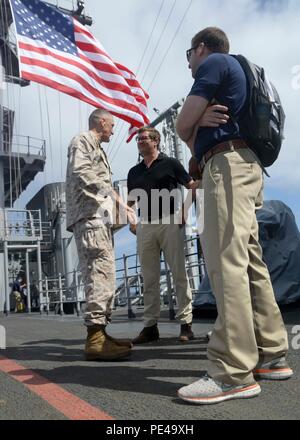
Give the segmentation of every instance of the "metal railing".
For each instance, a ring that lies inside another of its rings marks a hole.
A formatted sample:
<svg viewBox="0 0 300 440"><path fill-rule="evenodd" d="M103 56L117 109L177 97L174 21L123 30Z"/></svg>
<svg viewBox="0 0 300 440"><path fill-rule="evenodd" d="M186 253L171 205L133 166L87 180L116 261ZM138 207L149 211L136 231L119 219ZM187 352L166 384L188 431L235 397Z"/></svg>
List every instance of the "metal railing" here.
<svg viewBox="0 0 300 440"><path fill-rule="evenodd" d="M6 209L0 209L0 241L28 241L43 240L43 231L41 219L41 214L40 210L28 210Z"/></svg>
<svg viewBox="0 0 300 440"><path fill-rule="evenodd" d="M36 155L42 158L46 158L46 141L42 139L28 136L19 135L15 135L9 140L4 137L3 142L3 149L0 153L5 155L9 155L12 153L17 154Z"/></svg>
<svg viewBox="0 0 300 440"><path fill-rule="evenodd" d="M85 303L84 286L80 279L80 272L74 270L73 272L63 275L59 273L58 278L52 278L46 277L40 280L41 291L39 295L39 307L40 313L46 312L48 315L51 311L57 314L63 315L68 312L66 309L66 305L70 305L73 313L75 307L77 316L80 316L81 304ZM66 280L70 274L73 278L72 284L68 286Z"/></svg>
<svg viewBox="0 0 300 440"><path fill-rule="evenodd" d="M50 278L46 277L39 281L41 288L39 306L40 313L48 313L52 312L62 315L71 313L76 311L78 317L80 315L82 304L86 303L84 289L84 285L82 281L80 272L74 271L63 275L59 274L57 278ZM143 307L143 279L137 254L130 254L116 259L116 289L114 303L114 307L123 307L127 306L128 318L134 318L133 306L138 306ZM189 281L193 296L198 292L198 287L205 274L205 263L199 247L198 238L188 239L197 243L197 251L186 256L186 267ZM171 320L175 317L174 307L177 303L173 285L172 274L165 261L161 258L161 274L160 285L161 305L169 307L169 316ZM66 310L69 304L71 310ZM188 257L193 257L193 261Z"/></svg>
<svg viewBox="0 0 300 440"><path fill-rule="evenodd" d="M53 251L53 232L52 225L50 221L46 222L41 222L42 234L41 249L42 253L44 251Z"/></svg>
<svg viewBox="0 0 300 440"><path fill-rule="evenodd" d="M140 264L139 265L136 253L131 255L124 255L116 260L116 280L118 286L116 290L115 303L118 306L122 306L127 305L128 311L128 318L133 317L132 305L143 305L143 279ZM205 275L205 264L203 256L201 252L198 237L187 239L186 244L193 241L196 245L197 251L185 255L186 257L186 266L190 287L192 292L193 298L198 291L199 284ZM161 269L160 286L161 304L169 306L169 314L171 320L175 317L174 307L177 303L172 274L164 258L161 258Z"/></svg>

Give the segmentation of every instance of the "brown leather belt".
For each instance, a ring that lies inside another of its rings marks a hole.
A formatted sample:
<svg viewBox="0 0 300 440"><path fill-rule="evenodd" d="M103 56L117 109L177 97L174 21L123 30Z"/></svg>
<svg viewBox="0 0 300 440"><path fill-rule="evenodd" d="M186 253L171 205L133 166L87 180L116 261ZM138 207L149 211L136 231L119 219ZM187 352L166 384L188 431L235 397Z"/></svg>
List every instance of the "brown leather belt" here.
<svg viewBox="0 0 300 440"><path fill-rule="evenodd" d="M228 141L218 144L213 147L204 155L199 163L199 170L201 177L206 164L213 156L222 152L231 151L248 148L248 147L244 140L240 139L236 139Z"/></svg>

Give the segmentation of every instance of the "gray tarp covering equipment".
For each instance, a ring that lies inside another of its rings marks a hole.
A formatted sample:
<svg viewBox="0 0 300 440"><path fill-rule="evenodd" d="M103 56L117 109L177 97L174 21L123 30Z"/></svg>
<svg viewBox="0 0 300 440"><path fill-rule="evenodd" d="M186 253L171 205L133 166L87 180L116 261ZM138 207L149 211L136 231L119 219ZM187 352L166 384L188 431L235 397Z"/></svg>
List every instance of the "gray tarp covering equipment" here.
<svg viewBox="0 0 300 440"><path fill-rule="evenodd" d="M300 300L300 234L293 214L290 208L280 201L275 201L265 201L262 209L257 212L257 217L259 224L260 243L263 250L263 257L268 267L271 277L276 299L279 304L286 305ZM210 287L208 276L206 275L199 287L199 292L196 296L193 305L195 309L208 306L208 307L215 306L215 300Z"/></svg>

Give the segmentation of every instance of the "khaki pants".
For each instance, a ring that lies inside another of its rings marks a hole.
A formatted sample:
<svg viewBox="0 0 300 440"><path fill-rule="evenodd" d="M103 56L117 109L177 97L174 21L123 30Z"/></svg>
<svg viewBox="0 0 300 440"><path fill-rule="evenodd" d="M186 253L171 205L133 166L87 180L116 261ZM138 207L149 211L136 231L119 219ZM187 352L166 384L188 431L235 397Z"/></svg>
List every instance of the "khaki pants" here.
<svg viewBox="0 0 300 440"><path fill-rule="evenodd" d="M214 156L205 166L202 183L204 191L204 231L200 237L212 289L217 301L218 316L208 348L208 357L211 361L211 366L208 371L211 376L226 383L233 384L246 384L254 381L252 372L259 360L266 362L285 354L288 349L287 335L278 306L275 299L268 270L262 259L262 251L258 241L258 225L254 211L262 207L263 199L263 180L262 171L253 154L248 148L236 151L221 153Z"/></svg>
<svg viewBox="0 0 300 440"><path fill-rule="evenodd" d="M88 326L96 324L105 325L111 320L112 305L115 292L115 263L111 229L105 225L101 225L99 219L93 219L75 224L74 231L79 260L80 269L85 287L86 301L85 324Z"/></svg>
<svg viewBox="0 0 300 440"><path fill-rule="evenodd" d="M184 241L184 231L175 224L139 224L137 228L137 239L138 251L144 283L144 323L145 327L149 327L157 323L160 315L160 251L163 250L165 259L171 270L178 303L178 311L176 317L181 324L192 322L192 295L187 276L185 266ZM170 220L173 221L173 215Z"/></svg>

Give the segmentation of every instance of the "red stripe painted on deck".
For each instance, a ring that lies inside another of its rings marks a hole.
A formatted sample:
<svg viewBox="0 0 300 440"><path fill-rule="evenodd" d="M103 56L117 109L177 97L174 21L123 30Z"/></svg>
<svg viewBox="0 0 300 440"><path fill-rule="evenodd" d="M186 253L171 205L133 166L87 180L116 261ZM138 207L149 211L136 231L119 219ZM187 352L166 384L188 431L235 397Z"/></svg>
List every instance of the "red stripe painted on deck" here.
<svg viewBox="0 0 300 440"><path fill-rule="evenodd" d="M0 358L0 370L20 382L31 391L36 394L57 410L63 414L68 418L72 420L115 420L111 416L77 397L63 388L53 383L31 370L27 369L21 365L1 355Z"/></svg>

